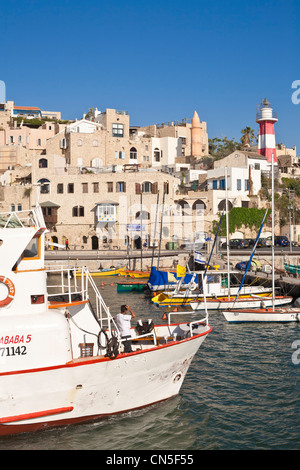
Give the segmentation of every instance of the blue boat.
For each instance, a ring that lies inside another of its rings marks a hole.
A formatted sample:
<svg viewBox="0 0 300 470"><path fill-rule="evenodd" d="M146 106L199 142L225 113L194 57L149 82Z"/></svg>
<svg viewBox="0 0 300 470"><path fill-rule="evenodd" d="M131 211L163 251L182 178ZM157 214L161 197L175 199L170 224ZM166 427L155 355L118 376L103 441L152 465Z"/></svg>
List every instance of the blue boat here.
<svg viewBox="0 0 300 470"><path fill-rule="evenodd" d="M157 268L153 266L151 269L150 275L148 280L147 285L150 290L154 292L166 290L176 287L177 284L181 277L178 277L176 271L169 272L165 271L157 270ZM193 273L186 273L182 282L181 287L183 289L187 288L189 283L193 277ZM198 283L198 275L196 274L194 281L196 283Z"/></svg>

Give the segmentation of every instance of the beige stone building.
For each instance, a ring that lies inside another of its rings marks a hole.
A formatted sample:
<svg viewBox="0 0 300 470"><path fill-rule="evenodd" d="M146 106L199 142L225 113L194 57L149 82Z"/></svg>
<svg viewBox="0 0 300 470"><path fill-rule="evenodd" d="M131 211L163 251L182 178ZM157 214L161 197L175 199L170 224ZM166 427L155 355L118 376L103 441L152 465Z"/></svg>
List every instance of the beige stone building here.
<svg viewBox="0 0 300 470"><path fill-rule="evenodd" d="M43 208L46 223L49 230L48 239L63 245L67 237L71 248L88 249L102 249L106 248L119 249L125 249L128 244L133 248L139 248L142 239L149 246L154 239L158 240L159 236L163 196L165 191L164 211L166 216L163 229L163 245L174 238L182 221L177 218L175 222L170 223L168 208L174 207L174 197L180 180L168 174L153 170L148 170L132 172L108 172L68 174L56 175L44 168L37 168L36 178L41 182L39 200ZM35 189L30 185L15 184L1 187L0 196L1 210L8 211L12 208L26 209L31 207L35 202ZM159 212L157 212L157 202L159 193ZM155 218L157 221L155 235Z"/></svg>
<svg viewBox="0 0 300 470"><path fill-rule="evenodd" d="M89 249L101 249L108 248L123 249L129 246L135 248L146 242L148 246L158 240L161 226L163 247L170 241L178 241L178 245L186 238L191 238L198 227L203 230L203 212L198 213L195 206L191 213L187 213L178 201L178 189L181 179L164 170L164 166L188 161L192 158L209 152L206 124L197 119L197 151L192 145L192 123L186 121L143 127L131 127L128 112L111 109L106 110L65 125L54 122L46 121L44 125L37 128L16 124L3 118L4 126L0 133L0 167L1 175L0 205L2 210L30 208L34 203L34 187L40 186L40 200L49 232L48 239L63 245L68 237L70 248Z"/></svg>

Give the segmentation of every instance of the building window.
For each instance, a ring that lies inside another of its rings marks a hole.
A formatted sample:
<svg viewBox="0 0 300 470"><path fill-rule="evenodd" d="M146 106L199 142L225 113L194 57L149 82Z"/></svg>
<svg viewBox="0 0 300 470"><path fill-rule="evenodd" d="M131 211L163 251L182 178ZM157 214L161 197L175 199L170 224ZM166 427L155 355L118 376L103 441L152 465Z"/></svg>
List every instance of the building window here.
<svg viewBox="0 0 300 470"><path fill-rule="evenodd" d="M61 183L59 184L57 184L57 193L59 194L63 194L63 184Z"/></svg>
<svg viewBox="0 0 300 470"><path fill-rule="evenodd" d="M126 192L126 182L122 182L124 181L120 182L117 182L116 185L116 191L119 192Z"/></svg>
<svg viewBox="0 0 300 470"><path fill-rule="evenodd" d="M68 193L74 193L74 183L68 183Z"/></svg>
<svg viewBox="0 0 300 470"><path fill-rule="evenodd" d="M260 163L256 163L255 162L254 167L256 170L260 170Z"/></svg>
<svg viewBox="0 0 300 470"><path fill-rule="evenodd" d="M217 180L213 180L213 189L217 189L218 187L218 181Z"/></svg>
<svg viewBox="0 0 300 470"><path fill-rule="evenodd" d="M98 146L98 140L93 140L93 145L94 147Z"/></svg>
<svg viewBox="0 0 300 470"><path fill-rule="evenodd" d="M18 143L20 143L21 145L22 141L22 137L20 134L18 137Z"/></svg>
<svg viewBox="0 0 300 470"><path fill-rule="evenodd" d="M132 147L130 150L130 159L135 159L136 161L137 157L137 151L135 147Z"/></svg>
<svg viewBox="0 0 300 470"><path fill-rule="evenodd" d="M237 179L237 190L241 190L241 179Z"/></svg>
<svg viewBox="0 0 300 470"><path fill-rule="evenodd" d="M249 189L249 180L247 179L245 179L245 191L248 191Z"/></svg>
<svg viewBox="0 0 300 470"><path fill-rule="evenodd" d="M93 192L95 193L99 193L99 183L97 182L93 182Z"/></svg>
<svg viewBox="0 0 300 470"><path fill-rule="evenodd" d="M156 162L160 162L160 152L158 148L155 148L154 151L154 161Z"/></svg>
<svg viewBox="0 0 300 470"><path fill-rule="evenodd" d="M15 204L11 204L10 207L10 211L13 212L15 211Z"/></svg>
<svg viewBox="0 0 300 470"><path fill-rule="evenodd" d="M50 193L50 181L44 177L37 182L41 184L40 190L41 194L45 194Z"/></svg>
<svg viewBox="0 0 300 470"><path fill-rule="evenodd" d="M113 192L113 182L107 182L107 190L109 193Z"/></svg>
<svg viewBox="0 0 300 470"><path fill-rule="evenodd" d="M152 183L150 182L144 182L142 185L142 192L145 193L152 193Z"/></svg>
<svg viewBox="0 0 300 470"><path fill-rule="evenodd" d="M221 179L219 183L219 188L220 190L224 190L225 188L225 179Z"/></svg>
<svg viewBox="0 0 300 470"><path fill-rule="evenodd" d="M84 207L82 206L74 206L72 209L72 216L75 217L83 217L84 215Z"/></svg>
<svg viewBox="0 0 300 470"><path fill-rule="evenodd" d="M48 167L48 163L47 159L43 158L39 160L39 168L46 168Z"/></svg>
<svg viewBox="0 0 300 470"><path fill-rule="evenodd" d="M88 193L88 183L82 183L82 192L84 193Z"/></svg>
<svg viewBox="0 0 300 470"><path fill-rule="evenodd" d="M124 137L124 125L122 124L112 124L112 136L115 137Z"/></svg>
<svg viewBox="0 0 300 470"><path fill-rule="evenodd" d="M77 142L77 146L82 146L83 145L83 141L80 139L78 139Z"/></svg>
<svg viewBox="0 0 300 470"><path fill-rule="evenodd" d="M14 136L9 136L9 143L12 144L14 143Z"/></svg>
<svg viewBox="0 0 300 470"><path fill-rule="evenodd" d="M41 146L41 139L37 139L37 146Z"/></svg>
<svg viewBox="0 0 300 470"><path fill-rule="evenodd" d="M18 203L17 208L18 211L22 211L22 204L20 203Z"/></svg>

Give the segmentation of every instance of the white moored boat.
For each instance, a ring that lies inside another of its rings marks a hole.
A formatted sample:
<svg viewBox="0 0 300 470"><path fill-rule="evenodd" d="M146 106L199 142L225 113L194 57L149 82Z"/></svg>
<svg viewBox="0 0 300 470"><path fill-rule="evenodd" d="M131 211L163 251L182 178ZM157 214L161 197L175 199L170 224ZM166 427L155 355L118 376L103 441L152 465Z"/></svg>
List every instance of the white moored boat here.
<svg viewBox="0 0 300 470"><path fill-rule="evenodd" d="M232 323L255 322L300 322L300 309L295 307L281 307L283 308L247 309L235 310L231 310L223 311L223 314L228 322Z"/></svg>
<svg viewBox="0 0 300 470"><path fill-rule="evenodd" d="M0 387L1 391L0 414L0 435L13 434L97 419L139 408L167 399L178 394L191 361L211 329L207 317L188 323L168 323L156 326L149 332L142 334L132 328L133 352L124 354L120 336L109 311L87 270L83 268L81 277L61 275L59 285L49 290L44 263L45 225L41 209L38 204L33 210L0 214ZM97 302L93 309L89 300L89 292L92 287ZM58 285L57 276L50 275L48 283L53 280Z"/></svg>

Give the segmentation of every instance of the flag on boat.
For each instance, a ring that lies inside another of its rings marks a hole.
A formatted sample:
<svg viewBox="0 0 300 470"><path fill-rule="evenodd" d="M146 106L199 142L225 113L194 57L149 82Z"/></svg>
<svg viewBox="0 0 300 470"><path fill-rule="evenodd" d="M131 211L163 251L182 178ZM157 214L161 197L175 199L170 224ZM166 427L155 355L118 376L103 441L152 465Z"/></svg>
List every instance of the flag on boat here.
<svg viewBox="0 0 300 470"><path fill-rule="evenodd" d="M179 265L177 265L177 277L182 277L184 276L186 272L186 268Z"/></svg>
<svg viewBox="0 0 300 470"><path fill-rule="evenodd" d="M198 251L194 251L194 261L201 264L205 264L205 259L204 255L200 252Z"/></svg>

